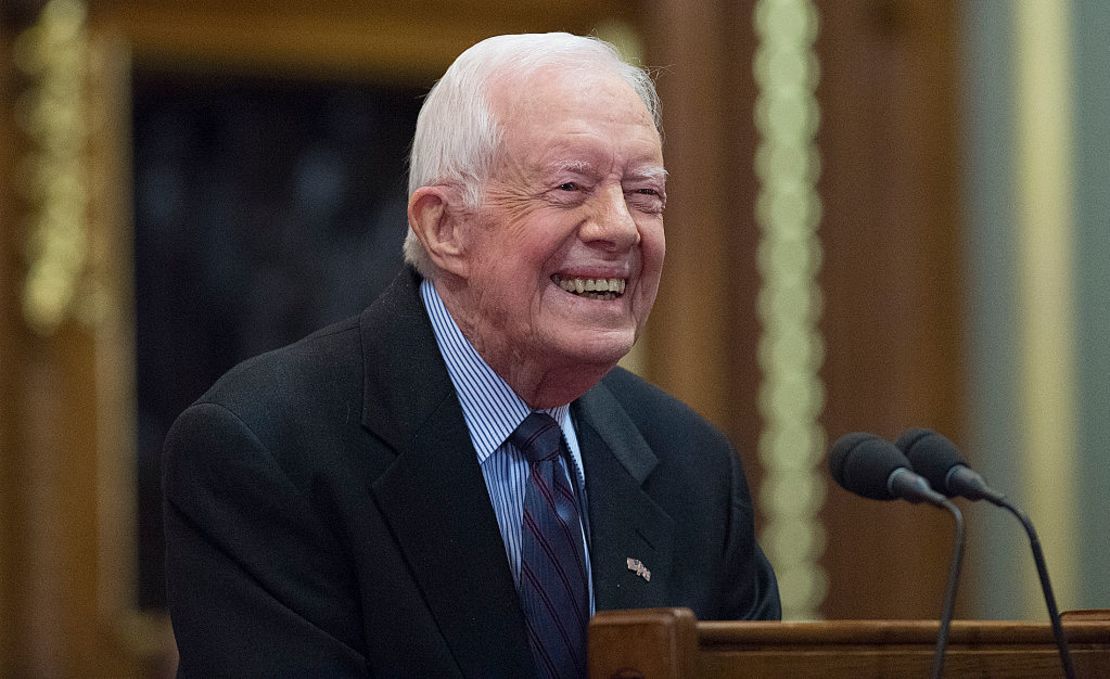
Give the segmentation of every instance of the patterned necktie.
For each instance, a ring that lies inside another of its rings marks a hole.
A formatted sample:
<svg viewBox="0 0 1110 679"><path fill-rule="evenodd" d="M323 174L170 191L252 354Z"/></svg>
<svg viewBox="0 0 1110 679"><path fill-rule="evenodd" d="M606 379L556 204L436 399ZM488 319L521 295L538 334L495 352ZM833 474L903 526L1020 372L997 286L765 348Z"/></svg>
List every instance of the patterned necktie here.
<svg viewBox="0 0 1110 679"><path fill-rule="evenodd" d="M530 464L530 473L526 488L522 527L522 554L520 580L520 597L526 620L529 639L539 676L553 678L586 677L586 632L588 621L588 590L580 518L574 492L559 463L564 447L561 429L549 415L533 411L510 437L510 441L523 452Z"/></svg>

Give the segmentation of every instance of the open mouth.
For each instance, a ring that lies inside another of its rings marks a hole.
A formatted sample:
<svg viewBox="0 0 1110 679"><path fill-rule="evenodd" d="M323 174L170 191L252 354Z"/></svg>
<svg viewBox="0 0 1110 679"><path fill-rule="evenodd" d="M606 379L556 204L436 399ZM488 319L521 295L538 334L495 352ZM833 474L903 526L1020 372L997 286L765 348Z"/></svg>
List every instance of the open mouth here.
<svg viewBox="0 0 1110 679"><path fill-rule="evenodd" d="M622 278L584 278L572 277L564 278L556 274L551 277L553 282L566 292L582 297L601 300L611 300L621 297L624 293L627 281Z"/></svg>

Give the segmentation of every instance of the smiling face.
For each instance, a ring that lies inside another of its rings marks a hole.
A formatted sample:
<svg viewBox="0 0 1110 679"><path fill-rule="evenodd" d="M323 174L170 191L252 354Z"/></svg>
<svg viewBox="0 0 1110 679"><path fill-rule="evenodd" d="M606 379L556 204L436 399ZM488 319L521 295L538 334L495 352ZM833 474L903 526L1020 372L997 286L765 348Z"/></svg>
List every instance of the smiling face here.
<svg viewBox="0 0 1110 679"><path fill-rule="evenodd" d="M453 311L462 328L486 360L525 398L531 382L570 380L574 374L593 375L590 386L631 349L655 301L665 250L662 213L665 201L665 179L660 138L641 99L619 76L547 67L521 83L510 79L497 85L490 94L492 107L504 134L478 207L469 217L463 231L465 279Z"/></svg>

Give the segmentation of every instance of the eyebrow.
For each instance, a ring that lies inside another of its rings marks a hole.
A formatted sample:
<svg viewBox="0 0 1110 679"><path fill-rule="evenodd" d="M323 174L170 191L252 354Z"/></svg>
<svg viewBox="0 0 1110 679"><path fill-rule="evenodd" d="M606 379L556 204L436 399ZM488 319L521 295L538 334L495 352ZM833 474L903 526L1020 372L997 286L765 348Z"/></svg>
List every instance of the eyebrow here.
<svg viewBox="0 0 1110 679"><path fill-rule="evenodd" d="M579 174L596 174L595 166L591 163L587 161L577 160L572 161L561 161L554 164L553 169L558 172L563 171L567 171Z"/></svg>
<svg viewBox="0 0 1110 679"><path fill-rule="evenodd" d="M649 166L640 168L630 175L630 178L635 179L665 180L669 174L667 170L661 166Z"/></svg>
<svg viewBox="0 0 1110 679"><path fill-rule="evenodd" d="M556 163L553 167L555 171L567 171L585 175L596 174L595 165L587 161L576 160L574 161L564 161ZM629 179L665 180L668 176L668 172L664 167L652 165L638 168L626 178Z"/></svg>

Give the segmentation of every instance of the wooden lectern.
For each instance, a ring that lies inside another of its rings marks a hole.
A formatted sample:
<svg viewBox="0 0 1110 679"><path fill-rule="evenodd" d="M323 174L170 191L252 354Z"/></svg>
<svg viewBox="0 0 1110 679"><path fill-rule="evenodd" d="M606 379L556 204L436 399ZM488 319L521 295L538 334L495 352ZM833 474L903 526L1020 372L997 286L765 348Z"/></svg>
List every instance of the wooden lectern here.
<svg viewBox="0 0 1110 679"><path fill-rule="evenodd" d="M648 609L599 612L591 621L589 631L589 679L809 679L927 678L930 674L938 628L937 621L722 622L698 622L689 609ZM1064 676L1049 623L990 621L953 621L944 668L945 678L972 677L979 679L1051 679ZM1065 615L1063 625L1078 678L1110 678L1110 619L1103 615Z"/></svg>

